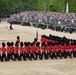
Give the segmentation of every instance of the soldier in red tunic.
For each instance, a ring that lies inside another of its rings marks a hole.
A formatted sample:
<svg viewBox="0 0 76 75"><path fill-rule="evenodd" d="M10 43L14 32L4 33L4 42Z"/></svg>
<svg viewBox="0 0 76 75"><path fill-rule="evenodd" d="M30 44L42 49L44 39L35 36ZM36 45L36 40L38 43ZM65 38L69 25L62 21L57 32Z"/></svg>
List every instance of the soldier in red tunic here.
<svg viewBox="0 0 76 75"><path fill-rule="evenodd" d="M6 43L2 42L1 53L1 62L5 61L4 60L4 58L6 62L7 61L6 52L5 44Z"/></svg>
<svg viewBox="0 0 76 75"><path fill-rule="evenodd" d="M41 58L42 60L44 56L46 59L45 55L45 43L44 41L41 45Z"/></svg>
<svg viewBox="0 0 76 75"><path fill-rule="evenodd" d="M42 35L40 41L41 43L45 42L45 35Z"/></svg>
<svg viewBox="0 0 76 75"><path fill-rule="evenodd" d="M12 60L14 60L14 42L11 42L10 46L11 54Z"/></svg>
<svg viewBox="0 0 76 75"><path fill-rule="evenodd" d="M12 30L13 29L12 24L13 22L11 18L10 21L10 30Z"/></svg>
<svg viewBox="0 0 76 75"><path fill-rule="evenodd" d="M41 59L40 50L40 43L38 42L36 44L35 51L36 61L38 58Z"/></svg>
<svg viewBox="0 0 76 75"><path fill-rule="evenodd" d="M76 57L76 44L75 43L72 45L72 53L73 53L73 57L75 58ZM76 42L76 41L75 41Z"/></svg>
<svg viewBox="0 0 76 75"><path fill-rule="evenodd" d="M47 60L49 57L52 58L52 56L51 52L52 54L51 49L51 43L49 41L46 47L48 58L47 56Z"/></svg>
<svg viewBox="0 0 76 75"><path fill-rule="evenodd" d="M18 43L16 41L14 49L14 57L15 61L18 60L19 60L19 56L18 49Z"/></svg>
<svg viewBox="0 0 76 75"><path fill-rule="evenodd" d="M69 46L69 57L72 58L72 45L74 44L70 43L72 44L69 44L68 48Z"/></svg>
<svg viewBox="0 0 76 75"><path fill-rule="evenodd" d="M19 48L20 52L20 57L19 55L20 62L22 59L22 57L24 61L25 59L24 53L23 42L20 42L20 50Z"/></svg>
<svg viewBox="0 0 76 75"><path fill-rule="evenodd" d="M64 48L64 44L62 42L62 45L60 47L61 53L60 58L62 59L63 56L65 58Z"/></svg>
<svg viewBox="0 0 76 75"><path fill-rule="evenodd" d="M32 60L31 53L31 44L32 43L28 42L28 50L29 56L29 60Z"/></svg>
<svg viewBox="0 0 76 75"><path fill-rule="evenodd" d="M7 42L7 61L10 61L8 60L13 59L12 56L12 52L10 46L10 42Z"/></svg>
<svg viewBox="0 0 76 75"><path fill-rule="evenodd" d="M55 55L57 59L59 56L59 45L58 47L57 42L54 46L55 50Z"/></svg>
<svg viewBox="0 0 76 75"><path fill-rule="evenodd" d="M34 55L35 50L34 43L31 43L30 49L31 59L32 57L35 61L35 53Z"/></svg>
<svg viewBox="0 0 76 75"><path fill-rule="evenodd" d="M33 42L34 44L35 47L38 41L37 37L36 39L35 37Z"/></svg>
<svg viewBox="0 0 76 75"><path fill-rule="evenodd" d="M10 30L14 29L13 28L11 23L10 26Z"/></svg>
<svg viewBox="0 0 76 75"><path fill-rule="evenodd" d="M72 56L76 57L76 40L72 41L74 42L74 50L73 54L75 55Z"/></svg>
<svg viewBox="0 0 76 75"><path fill-rule="evenodd" d="M18 35L17 38L16 42L19 44L20 42L20 37Z"/></svg>
<svg viewBox="0 0 76 75"><path fill-rule="evenodd" d="M68 44L67 42L64 46L65 54L65 58L67 58L69 54L69 49Z"/></svg>
<svg viewBox="0 0 76 75"><path fill-rule="evenodd" d="M28 48L29 45L26 41L25 43L24 49L25 53L25 57L28 58L29 58L29 46Z"/></svg>
<svg viewBox="0 0 76 75"><path fill-rule="evenodd" d="M54 46L56 45L54 44L53 43L51 47L52 49L52 59L55 58L57 59L56 55L56 51Z"/></svg>
<svg viewBox="0 0 76 75"><path fill-rule="evenodd" d="M12 19L9 20L10 24L14 23L13 22Z"/></svg>
<svg viewBox="0 0 76 75"><path fill-rule="evenodd" d="M25 61L28 54L27 42L24 42L23 52L24 54L24 59Z"/></svg>

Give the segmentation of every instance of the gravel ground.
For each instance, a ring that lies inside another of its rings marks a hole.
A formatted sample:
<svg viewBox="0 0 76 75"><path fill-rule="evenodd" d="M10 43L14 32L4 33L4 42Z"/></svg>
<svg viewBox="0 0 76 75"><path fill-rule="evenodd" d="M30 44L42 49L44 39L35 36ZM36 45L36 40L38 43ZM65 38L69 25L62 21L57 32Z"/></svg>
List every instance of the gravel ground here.
<svg viewBox="0 0 76 75"><path fill-rule="evenodd" d="M69 58L67 59L57 59L51 60L53 59L45 60L35 60L29 61L31 60L23 61L16 61L4 62L0 62L0 75L76 75L76 58ZM1 48L1 44L4 40L4 42L10 41L8 42L14 41L14 42L16 41L16 37L19 36L20 36L21 41L28 41L32 42L36 36L36 31L38 30L39 41L40 41L41 35L45 34L48 35L50 34L63 37L64 36L68 37L66 38L76 39L76 33L71 34L67 33L65 33L53 31L49 29L47 29L43 30L39 28L29 27L27 26L13 25L14 26L14 30L9 31L6 27L9 25L6 21L2 21L4 22L0 23L0 46Z"/></svg>

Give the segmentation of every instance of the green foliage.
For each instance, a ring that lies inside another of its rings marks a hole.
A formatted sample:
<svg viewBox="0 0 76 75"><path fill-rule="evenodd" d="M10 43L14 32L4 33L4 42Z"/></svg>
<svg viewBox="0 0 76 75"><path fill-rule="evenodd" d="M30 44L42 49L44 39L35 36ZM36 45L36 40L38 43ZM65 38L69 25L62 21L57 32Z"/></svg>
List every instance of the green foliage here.
<svg viewBox="0 0 76 75"><path fill-rule="evenodd" d="M30 10L33 11L31 10L44 11L57 12L65 12L66 5L67 1L69 5L69 11L71 12L75 12L76 14L76 0L0 0L0 13L5 13L10 12L11 13L25 11L29 10L30 12Z"/></svg>
<svg viewBox="0 0 76 75"><path fill-rule="evenodd" d="M37 10L37 0L0 0L0 12L3 13L10 12L11 13L23 11L30 10Z"/></svg>
<svg viewBox="0 0 76 75"><path fill-rule="evenodd" d="M76 14L76 0L38 0L38 8L37 6L39 12L40 11L45 11L58 12L65 12L66 10L66 4L68 1L69 7L69 11L71 12L75 12ZM45 7L47 4L47 9L45 9Z"/></svg>

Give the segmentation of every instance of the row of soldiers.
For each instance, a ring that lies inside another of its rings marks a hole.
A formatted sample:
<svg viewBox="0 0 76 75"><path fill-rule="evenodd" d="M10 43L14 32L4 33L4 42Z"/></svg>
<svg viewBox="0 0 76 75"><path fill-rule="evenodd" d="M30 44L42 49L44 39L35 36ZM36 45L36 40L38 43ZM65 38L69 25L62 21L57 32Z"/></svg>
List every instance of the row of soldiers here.
<svg viewBox="0 0 76 75"><path fill-rule="evenodd" d="M59 59L65 58L69 58L67 57L73 58L71 57L76 57L76 43L73 41L74 42L70 41L72 42L68 41L63 41L67 39L66 38L60 39L60 40L59 42L59 37L57 37L50 35L50 39L46 36L43 35L40 41L41 42L37 41L36 37L35 39L32 43L30 42L21 42L19 37L18 35L17 40L14 45L14 42L7 42L7 47L6 45L3 41L2 44L2 46L0 50L0 60L2 61L6 60L4 61L10 61L11 60L16 61L17 60L21 61L22 60L26 61L27 59L31 60L35 60L40 59L41 60L45 58L46 60L50 58L52 59L56 59L61 58Z"/></svg>

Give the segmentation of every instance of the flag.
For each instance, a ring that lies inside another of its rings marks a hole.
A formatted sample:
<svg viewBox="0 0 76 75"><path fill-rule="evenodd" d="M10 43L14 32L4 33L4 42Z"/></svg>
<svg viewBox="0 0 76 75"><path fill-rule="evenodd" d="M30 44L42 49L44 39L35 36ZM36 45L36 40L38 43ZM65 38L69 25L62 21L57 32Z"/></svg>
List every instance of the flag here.
<svg viewBox="0 0 76 75"><path fill-rule="evenodd" d="M38 40L38 29L36 32L36 37Z"/></svg>

